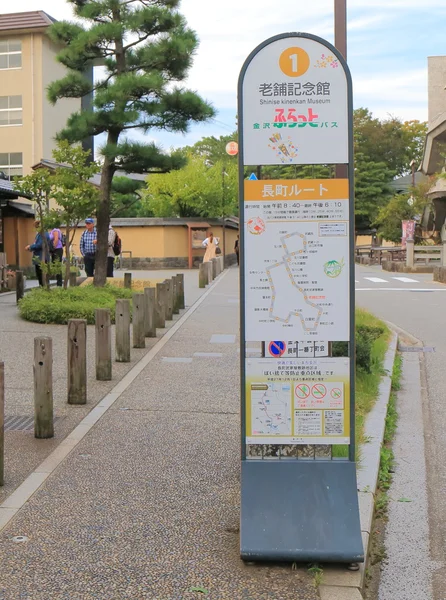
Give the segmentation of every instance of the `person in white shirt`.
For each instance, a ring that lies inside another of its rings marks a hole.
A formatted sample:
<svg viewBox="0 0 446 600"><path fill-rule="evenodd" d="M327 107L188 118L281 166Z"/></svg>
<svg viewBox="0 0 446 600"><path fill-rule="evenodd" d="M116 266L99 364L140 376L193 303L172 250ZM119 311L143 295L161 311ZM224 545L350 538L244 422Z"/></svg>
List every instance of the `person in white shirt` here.
<svg viewBox="0 0 446 600"><path fill-rule="evenodd" d="M207 238L202 242L202 246L206 248L206 251L202 262L208 262L216 256L216 250L218 243L218 239L214 237L212 231Z"/></svg>

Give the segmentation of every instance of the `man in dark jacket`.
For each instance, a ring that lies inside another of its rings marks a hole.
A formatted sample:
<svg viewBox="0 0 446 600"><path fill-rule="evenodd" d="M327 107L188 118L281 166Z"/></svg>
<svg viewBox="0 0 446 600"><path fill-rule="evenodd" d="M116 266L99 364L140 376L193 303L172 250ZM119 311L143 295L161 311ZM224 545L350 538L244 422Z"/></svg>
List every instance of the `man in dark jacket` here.
<svg viewBox="0 0 446 600"><path fill-rule="evenodd" d="M34 225L37 231L35 239L33 244L26 246L25 249L32 252L33 256L33 262L35 269L36 274L39 284L39 286L43 287L43 274L41 266L41 262L47 262L43 260L44 252L44 246L42 237L40 231L40 221L35 221ZM49 234L45 233L47 241L47 246L49 243Z"/></svg>

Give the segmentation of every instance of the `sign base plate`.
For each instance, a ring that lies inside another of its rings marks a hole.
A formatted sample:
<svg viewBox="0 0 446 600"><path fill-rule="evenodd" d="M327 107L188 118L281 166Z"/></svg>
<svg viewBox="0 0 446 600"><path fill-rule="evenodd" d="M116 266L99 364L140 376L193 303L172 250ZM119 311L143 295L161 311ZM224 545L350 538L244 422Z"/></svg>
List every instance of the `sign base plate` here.
<svg viewBox="0 0 446 600"><path fill-rule="evenodd" d="M242 465L241 480L241 558L246 561L326 562L351 563L364 562L364 553L361 535L355 463L348 461L261 460L243 460Z"/></svg>

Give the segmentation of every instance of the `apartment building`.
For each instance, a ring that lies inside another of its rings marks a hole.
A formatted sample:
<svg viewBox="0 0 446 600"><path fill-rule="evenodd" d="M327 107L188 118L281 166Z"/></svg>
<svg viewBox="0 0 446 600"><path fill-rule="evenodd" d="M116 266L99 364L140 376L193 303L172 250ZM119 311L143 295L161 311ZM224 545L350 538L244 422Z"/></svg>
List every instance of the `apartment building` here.
<svg viewBox="0 0 446 600"><path fill-rule="evenodd" d="M31 167L44 158L52 159L52 151L55 146L54 135L64 127L69 116L80 109L82 104L80 99L65 99L52 106L47 99L47 87L53 81L66 75L66 68L55 60L60 47L53 44L47 35L48 28L55 20L43 11L8 14L0 14L0 170L10 179L31 173Z"/></svg>

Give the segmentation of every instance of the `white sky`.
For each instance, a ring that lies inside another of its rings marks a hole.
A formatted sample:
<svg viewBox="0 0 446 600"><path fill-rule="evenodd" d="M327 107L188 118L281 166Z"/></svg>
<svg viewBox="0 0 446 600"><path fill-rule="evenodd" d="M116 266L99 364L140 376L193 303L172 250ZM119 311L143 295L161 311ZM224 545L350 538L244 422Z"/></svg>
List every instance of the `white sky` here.
<svg viewBox="0 0 446 600"><path fill-rule="evenodd" d="M348 61L353 77L355 107L366 106L379 118L390 114L406 119L427 119L427 56L446 54L446 43L441 23L446 21L446 0L348 0ZM212 124L193 127L187 136L154 133L153 137L166 146L179 146L194 142L204 135L221 135L231 133L235 128L237 78L243 62L247 56L260 42L273 35L288 31L303 31L315 34L333 43L333 0L226 0L219 2L208 0L182 0L180 9L193 29L198 33L201 43L187 84L212 103L219 113ZM42 9L57 19L71 18L71 6L63 0L16 0L13 5L16 12Z"/></svg>

